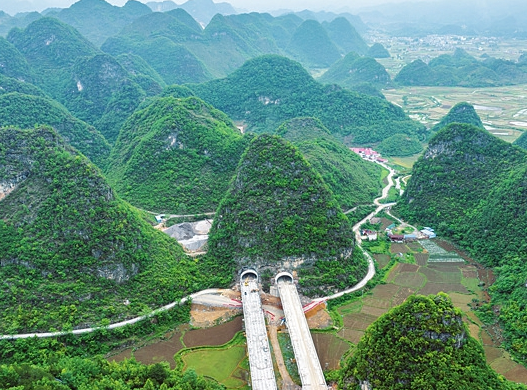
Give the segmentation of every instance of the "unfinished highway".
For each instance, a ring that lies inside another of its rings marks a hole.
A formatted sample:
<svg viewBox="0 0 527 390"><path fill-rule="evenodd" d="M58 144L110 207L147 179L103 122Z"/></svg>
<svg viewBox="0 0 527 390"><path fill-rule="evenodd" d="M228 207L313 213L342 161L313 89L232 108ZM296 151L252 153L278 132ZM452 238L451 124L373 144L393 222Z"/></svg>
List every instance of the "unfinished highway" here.
<svg viewBox="0 0 527 390"><path fill-rule="evenodd" d="M296 287L291 274L285 272L278 274L275 278L283 308L284 313L298 368L303 390L326 390L328 389L318 357Z"/></svg>
<svg viewBox="0 0 527 390"><path fill-rule="evenodd" d="M264 315L260 298L258 283L258 274L253 269L242 272L240 281L242 302L244 315L244 320L249 360L252 389L257 390L277 390L277 387L269 345Z"/></svg>

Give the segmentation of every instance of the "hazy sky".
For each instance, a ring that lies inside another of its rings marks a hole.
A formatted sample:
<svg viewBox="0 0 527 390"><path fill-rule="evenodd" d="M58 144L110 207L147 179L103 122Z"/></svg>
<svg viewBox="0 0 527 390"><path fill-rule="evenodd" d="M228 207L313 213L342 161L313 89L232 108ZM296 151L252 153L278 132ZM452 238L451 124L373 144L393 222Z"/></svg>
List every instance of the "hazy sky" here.
<svg viewBox="0 0 527 390"><path fill-rule="evenodd" d="M341 8L348 7L353 10L361 7L386 3L402 2L407 0L225 0L234 6L252 11L260 11L282 9L290 9L297 10L310 9L314 10L329 9L335 10ZM10 14L22 11L41 11L50 7L54 7L67 8L77 0L0 0L0 9ZM127 0L107 0L109 3L120 6L124 5ZM187 0L176 0L175 3L181 4ZM145 3L151 0L140 0L141 2ZM220 0L214 2L221 2Z"/></svg>

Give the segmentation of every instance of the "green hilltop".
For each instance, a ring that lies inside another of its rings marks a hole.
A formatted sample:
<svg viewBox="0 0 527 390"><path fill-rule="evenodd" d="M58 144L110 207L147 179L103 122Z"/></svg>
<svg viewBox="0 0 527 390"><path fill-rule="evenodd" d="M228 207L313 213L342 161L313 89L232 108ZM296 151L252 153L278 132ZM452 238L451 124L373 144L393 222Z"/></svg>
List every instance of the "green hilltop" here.
<svg viewBox="0 0 527 390"><path fill-rule="evenodd" d="M521 388L499 376L487 365L483 349L480 343L470 336L467 326L463 323L461 311L453 306L449 296L441 292L437 295L423 296L411 296L405 303L392 309L369 326L352 354L344 363L340 373L340 383L343 389L353 389L361 383L366 382L375 389L381 390L414 389L457 389L470 390L474 389L503 390Z"/></svg>
<svg viewBox="0 0 527 390"><path fill-rule="evenodd" d="M327 32L320 23L314 20L306 20L296 29L286 50L296 60L308 66L324 68L329 66L341 57L337 48L330 39Z"/></svg>
<svg viewBox="0 0 527 390"><path fill-rule="evenodd" d="M317 118L296 118L285 122L278 128L277 134L286 139L296 146L305 158L322 177L324 181L329 187L343 210L347 210L359 204L370 204L372 199L380 194L382 188L381 177L382 168L376 164L365 161L333 137L325 126Z"/></svg>
<svg viewBox="0 0 527 390"><path fill-rule="evenodd" d="M435 227L438 234L451 239L478 259L480 263L493 267L498 280L488 289L493 301L482 306L480 312L489 324L499 322L505 338L504 346L520 360L527 358L527 339L523 330L516 325L527 320L523 307L526 297L525 281L527 277L526 257L527 241L523 234L515 234L527 230L527 151L496 138L485 130L468 124L452 123L441 130L431 139L427 150L415 164L407 188L395 209L406 221ZM497 304L501 309L496 313L493 309Z"/></svg>
<svg viewBox="0 0 527 390"><path fill-rule="evenodd" d="M0 36L0 74L4 76L20 80L20 81L31 82L33 77L29 65L23 55L19 52L17 48L4 38Z"/></svg>
<svg viewBox="0 0 527 390"><path fill-rule="evenodd" d="M484 126L479 116L474 108L474 106L469 103L465 102L457 103L457 104L449 110L448 114L443 117L440 122L433 126L431 130L433 132L439 131L444 127L452 123L464 123L473 125L482 129L484 129Z"/></svg>
<svg viewBox="0 0 527 390"><path fill-rule="evenodd" d="M75 29L56 19L46 17L33 22L25 30L15 29L10 32L7 39L24 55L34 75L34 84L42 89L50 96L65 106L77 117L96 127L111 143L115 141L120 126L145 97L146 93L128 72L112 57L102 53L97 49Z"/></svg>
<svg viewBox="0 0 527 390"><path fill-rule="evenodd" d="M50 128L39 127L31 130L4 128L0 130L0 259L0 277L3 283L0 287L0 333L4 334L69 329L80 324L96 324L102 320L112 322L133 316L174 301L189 293L191 288L199 289L204 287L194 261L188 261L181 247L172 239L151 227L144 219L143 215L116 196L97 167L70 147Z"/></svg>
<svg viewBox="0 0 527 390"><path fill-rule="evenodd" d="M298 149L282 138L270 135L260 135L251 142L242 157L228 191L218 208L209 237L209 250L206 257L232 271L248 266L263 270L297 269L300 277L300 289L307 295L322 295L328 289L344 288L357 282L366 272L366 262L358 255L361 251L353 251L354 235L350 224L333 195L320 176L305 159Z"/></svg>
<svg viewBox="0 0 527 390"><path fill-rule="evenodd" d="M517 229L527 223L523 209L527 211L527 205L521 198L524 189L522 176L527 164L527 155L523 150L498 139L485 130L468 124L452 123L441 130L431 139L428 148L415 164L412 176L408 183L407 189L396 207L406 219L423 223L436 227L440 234L451 237L478 254L478 258L485 263L495 265L500 264L506 255L513 255L527 247L527 241L520 237L508 236L505 232L512 228L507 225L513 223ZM512 190L513 182L518 186ZM511 203L514 198L520 201Z"/></svg>
<svg viewBox="0 0 527 390"><path fill-rule="evenodd" d="M426 129L420 124L409 119L402 109L384 100L360 94L334 86L325 86L315 81L299 63L278 55L266 55L249 60L240 68L225 78L199 84L189 85L196 95L229 115L233 120L242 121L246 124L248 130L258 132L273 132L282 122L295 117L316 117L338 138L343 139L350 144L361 144L377 142L393 134L402 133L425 138Z"/></svg>
<svg viewBox="0 0 527 390"><path fill-rule="evenodd" d="M368 50L368 46L354 27L346 17L336 17L330 22L321 23L327 31L329 37L337 46L340 50L341 54L346 54L351 52L355 52L364 55Z"/></svg>
<svg viewBox="0 0 527 390"><path fill-rule="evenodd" d="M180 99L172 97L164 97L156 100L145 108L134 113L123 126L118 139L112 151L106 171L109 182L113 185L118 194L136 206L149 210L182 214L210 212L215 210L227 189L247 142L227 116L195 97Z"/></svg>
<svg viewBox="0 0 527 390"><path fill-rule="evenodd" d="M54 16L61 21L70 25L76 29L91 42L98 47L108 38L119 33L126 26L139 17L152 12L148 6L138 1L132 0L128 0L123 7L114 6L103 0L79 0L73 4L68 8L63 9Z"/></svg>
<svg viewBox="0 0 527 390"><path fill-rule="evenodd" d="M489 57L481 61L469 55L465 50L457 48L452 55L446 54L441 55L433 59L427 64L419 59L405 66L396 76L394 80L397 84L408 86L450 86L473 87L487 87L509 85L525 83L527 80L527 72L521 64L506 60Z"/></svg>
<svg viewBox="0 0 527 390"><path fill-rule="evenodd" d="M65 108L58 103L48 98L44 97L27 95L15 92L0 95L0 120L3 126L15 126L21 128L31 128L37 125L47 125L53 127L62 137L66 142L91 159L93 163L101 167L105 165L108 156L110 152L110 146L103 136L94 128L86 123L76 118Z"/></svg>
<svg viewBox="0 0 527 390"><path fill-rule="evenodd" d="M334 83L346 88L353 89L354 86L364 83L369 83L380 89L391 86L391 79L385 68L374 59L370 57L359 56L356 52L349 52L346 56L332 64L329 68L318 80L323 83Z"/></svg>

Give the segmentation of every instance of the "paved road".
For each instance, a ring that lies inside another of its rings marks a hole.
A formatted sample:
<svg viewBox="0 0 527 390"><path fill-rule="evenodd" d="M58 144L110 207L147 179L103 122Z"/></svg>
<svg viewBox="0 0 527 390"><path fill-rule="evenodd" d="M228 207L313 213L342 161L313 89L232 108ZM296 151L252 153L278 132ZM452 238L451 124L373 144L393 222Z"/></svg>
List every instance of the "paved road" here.
<svg viewBox="0 0 527 390"><path fill-rule="evenodd" d="M221 289L207 289L195 293L183 298L179 302L174 302L155 310L149 314L109 325L105 328L111 329L115 329L144 320L160 312L169 310L177 305L185 304L189 299L193 299L202 295L211 294L219 294ZM359 229L362 224L385 208L393 205L396 203L381 204L380 201L388 196L389 189L394 185L393 178L395 171L389 167L382 163L377 163L390 171L387 178L388 182L387 187L383 188L382 195L374 200L374 204L378 206L377 209L353 227L356 235L359 248L361 242ZM90 333L103 327L89 327L91 328L78 329L68 332L54 332L34 333L10 335L0 335L0 339L19 339L35 337L42 338L56 337L68 334L79 334ZM367 282L373 278L375 271L373 260L367 253L363 251L368 261L368 271L365 277L356 285L348 289L333 295L326 297L318 298L314 301L324 301L337 298L343 295L357 290L365 286ZM203 213L197 215L211 215L215 213Z"/></svg>
<svg viewBox="0 0 527 390"><path fill-rule="evenodd" d="M296 287L292 281L277 281L278 289L286 320L286 324L288 328L302 384L302 390L327 390L327 386L325 380L307 322Z"/></svg>

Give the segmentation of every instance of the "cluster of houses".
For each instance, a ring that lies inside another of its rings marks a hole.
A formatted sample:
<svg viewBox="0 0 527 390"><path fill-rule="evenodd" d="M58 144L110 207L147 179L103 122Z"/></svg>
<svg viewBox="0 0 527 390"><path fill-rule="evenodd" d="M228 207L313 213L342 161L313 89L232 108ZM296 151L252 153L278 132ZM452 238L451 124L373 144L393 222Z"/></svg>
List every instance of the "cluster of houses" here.
<svg viewBox="0 0 527 390"><path fill-rule="evenodd" d="M370 148L350 148L352 151L356 153L364 159L366 160L379 162L384 163L388 162L388 160L386 159L381 158L381 154L378 152Z"/></svg>
<svg viewBox="0 0 527 390"><path fill-rule="evenodd" d="M428 239L435 238L436 236L434 229L429 227L424 227L421 231L408 234L393 234L392 231L395 227L395 224L392 224L385 229L385 230L390 241L398 243L410 242L421 239ZM367 229L363 229L361 232L361 237L363 240L374 241L378 239L378 232L373 230Z"/></svg>

